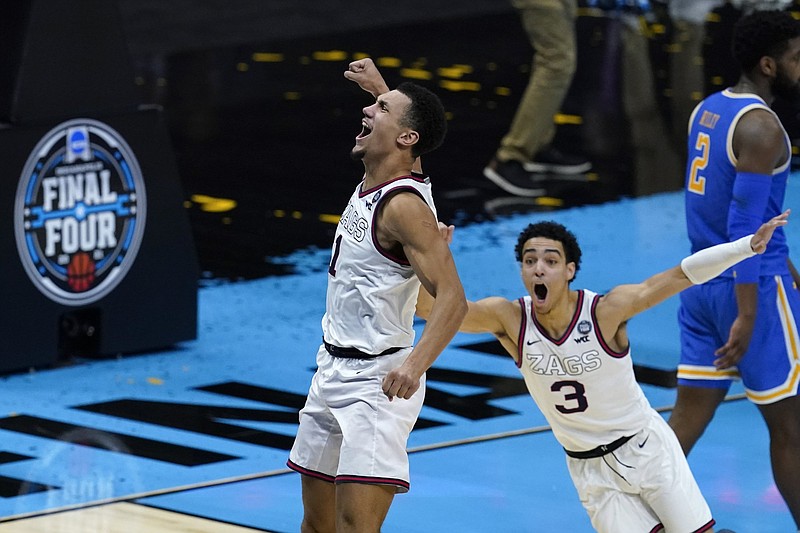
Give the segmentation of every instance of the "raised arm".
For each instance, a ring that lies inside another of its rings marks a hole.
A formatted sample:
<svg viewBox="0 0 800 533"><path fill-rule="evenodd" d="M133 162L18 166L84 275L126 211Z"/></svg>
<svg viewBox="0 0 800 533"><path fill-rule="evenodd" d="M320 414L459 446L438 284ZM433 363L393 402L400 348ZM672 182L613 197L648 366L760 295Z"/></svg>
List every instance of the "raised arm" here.
<svg viewBox="0 0 800 533"><path fill-rule="evenodd" d="M349 80L356 82L362 89L369 93L375 98L382 94L389 92L389 88L376 66L371 58L364 58L350 63L347 71L344 72L344 76Z"/></svg>
<svg viewBox="0 0 800 533"><path fill-rule="evenodd" d="M347 70L344 73L345 78L358 84L364 90L369 93L375 98L382 94L389 92L390 89L371 58L364 58L350 63ZM414 160L413 169L415 172L422 173L422 167L420 158L419 157Z"/></svg>

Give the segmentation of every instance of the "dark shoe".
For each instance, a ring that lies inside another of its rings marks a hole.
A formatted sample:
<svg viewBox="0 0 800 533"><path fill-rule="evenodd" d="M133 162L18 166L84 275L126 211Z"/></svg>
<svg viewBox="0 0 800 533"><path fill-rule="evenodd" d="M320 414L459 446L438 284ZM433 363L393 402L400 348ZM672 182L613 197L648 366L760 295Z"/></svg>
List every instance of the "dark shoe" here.
<svg viewBox="0 0 800 533"><path fill-rule="evenodd" d="M512 160L505 162L501 162L493 158L483 171L484 176L508 193L518 196L524 196L529 197L545 195L545 189L536 186L537 180L543 177L537 176L525 170L522 163Z"/></svg>
<svg viewBox="0 0 800 533"><path fill-rule="evenodd" d="M553 146L549 146L537 152L532 161L524 163L524 169L529 172L563 174L578 174L586 172L592 168L591 162L582 157L569 154L564 154Z"/></svg>

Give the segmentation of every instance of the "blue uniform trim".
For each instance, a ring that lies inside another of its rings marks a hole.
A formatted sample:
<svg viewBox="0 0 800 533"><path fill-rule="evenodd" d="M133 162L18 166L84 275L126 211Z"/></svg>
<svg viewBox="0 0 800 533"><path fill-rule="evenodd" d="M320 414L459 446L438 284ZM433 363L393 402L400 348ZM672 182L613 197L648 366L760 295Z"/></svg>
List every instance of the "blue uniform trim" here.
<svg viewBox="0 0 800 533"><path fill-rule="evenodd" d="M771 189L772 175L744 172L737 172L734 181L733 190L728 217L728 233L731 240L735 240L741 237L754 233L762 223L768 205ZM761 266L761 256L757 255L738 264L733 271L737 283L758 283Z"/></svg>

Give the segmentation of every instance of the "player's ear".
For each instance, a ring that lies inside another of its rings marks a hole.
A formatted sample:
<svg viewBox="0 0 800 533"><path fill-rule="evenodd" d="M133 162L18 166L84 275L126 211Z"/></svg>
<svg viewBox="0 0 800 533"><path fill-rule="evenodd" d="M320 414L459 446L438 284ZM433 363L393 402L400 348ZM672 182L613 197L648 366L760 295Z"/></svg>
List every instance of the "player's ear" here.
<svg viewBox="0 0 800 533"><path fill-rule="evenodd" d="M773 77L777 76L777 61L773 57L765 55L761 57L759 61L758 66L762 74L769 77Z"/></svg>
<svg viewBox="0 0 800 533"><path fill-rule="evenodd" d="M568 282L570 282L574 279L576 271L575 263L573 262L569 262L566 266L567 270Z"/></svg>
<svg viewBox="0 0 800 533"><path fill-rule="evenodd" d="M419 135L417 131L411 130L404 130L398 137L397 142L406 147L414 146L419 140Z"/></svg>

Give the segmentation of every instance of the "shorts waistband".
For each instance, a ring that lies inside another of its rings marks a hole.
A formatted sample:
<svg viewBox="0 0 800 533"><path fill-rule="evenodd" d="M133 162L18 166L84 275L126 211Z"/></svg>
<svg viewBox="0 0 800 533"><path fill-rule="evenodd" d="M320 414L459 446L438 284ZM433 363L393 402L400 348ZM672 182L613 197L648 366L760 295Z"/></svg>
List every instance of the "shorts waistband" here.
<svg viewBox="0 0 800 533"><path fill-rule="evenodd" d="M323 343L326 349L331 356L342 358L357 359L369 359L394 353L403 348L400 347L393 347L376 354L369 354L355 348L348 347L346 348L333 345L323 340Z"/></svg>
<svg viewBox="0 0 800 533"><path fill-rule="evenodd" d="M564 449L567 455L573 458L582 459L597 458L612 452L620 447L632 438L632 436L624 436L608 444L599 446L590 450L577 452Z"/></svg>

